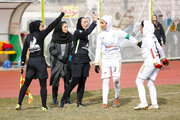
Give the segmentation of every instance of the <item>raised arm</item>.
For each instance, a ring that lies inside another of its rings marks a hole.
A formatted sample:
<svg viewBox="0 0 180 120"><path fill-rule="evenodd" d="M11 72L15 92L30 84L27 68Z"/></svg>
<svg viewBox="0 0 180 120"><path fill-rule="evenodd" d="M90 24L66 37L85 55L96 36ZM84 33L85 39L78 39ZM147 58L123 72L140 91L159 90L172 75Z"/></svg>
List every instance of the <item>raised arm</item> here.
<svg viewBox="0 0 180 120"><path fill-rule="evenodd" d="M41 31L43 36L41 37L46 37L58 24L61 20L62 18L65 14L66 13L62 12L59 17L54 20L51 24L49 24L47 28L42 31Z"/></svg>
<svg viewBox="0 0 180 120"><path fill-rule="evenodd" d="M97 24L96 25L96 21L93 21L89 27L88 29L87 27L87 29L83 31L79 30L76 30L74 34L77 38L82 38L88 35L93 31Z"/></svg>

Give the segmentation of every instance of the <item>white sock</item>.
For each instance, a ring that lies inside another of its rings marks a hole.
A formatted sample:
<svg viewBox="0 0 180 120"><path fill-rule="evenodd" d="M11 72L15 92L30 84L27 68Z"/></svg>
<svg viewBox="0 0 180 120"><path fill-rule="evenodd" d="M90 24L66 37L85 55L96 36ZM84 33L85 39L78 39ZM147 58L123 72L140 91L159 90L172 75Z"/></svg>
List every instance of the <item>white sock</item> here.
<svg viewBox="0 0 180 120"><path fill-rule="evenodd" d="M113 77L113 84L115 92L115 98L119 98L120 94L120 78L118 77Z"/></svg>
<svg viewBox="0 0 180 120"><path fill-rule="evenodd" d="M144 80L140 78L137 77L136 82L136 83L138 90L140 101L142 104L147 104L146 95L145 89L143 84Z"/></svg>
<svg viewBox="0 0 180 120"><path fill-rule="evenodd" d="M107 79L103 79L103 84L102 89L103 87L102 91L103 99L103 104L107 104L108 102L109 86L109 78L105 78Z"/></svg>
<svg viewBox="0 0 180 120"><path fill-rule="evenodd" d="M157 94L156 89L154 85L154 82L151 80L147 80L147 85L149 89L151 101L152 105L156 105L157 103Z"/></svg>

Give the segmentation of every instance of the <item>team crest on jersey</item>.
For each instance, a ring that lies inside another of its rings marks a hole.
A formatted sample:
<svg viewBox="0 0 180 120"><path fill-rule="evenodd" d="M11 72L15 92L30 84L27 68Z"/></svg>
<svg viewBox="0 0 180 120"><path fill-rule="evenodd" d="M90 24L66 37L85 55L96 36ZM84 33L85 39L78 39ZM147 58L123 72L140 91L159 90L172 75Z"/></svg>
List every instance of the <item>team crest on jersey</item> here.
<svg viewBox="0 0 180 120"><path fill-rule="evenodd" d="M41 49L39 45L35 43L37 42L37 40L34 36L33 39L33 41L30 41L30 45L29 49L30 53L37 52L35 51L40 51Z"/></svg>

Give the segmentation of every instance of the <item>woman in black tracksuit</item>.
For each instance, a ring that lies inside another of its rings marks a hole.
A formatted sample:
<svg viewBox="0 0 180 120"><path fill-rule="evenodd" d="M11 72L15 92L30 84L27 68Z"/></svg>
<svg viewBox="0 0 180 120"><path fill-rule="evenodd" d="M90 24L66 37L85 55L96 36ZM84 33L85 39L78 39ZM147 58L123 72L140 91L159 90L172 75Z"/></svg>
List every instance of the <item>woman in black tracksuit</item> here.
<svg viewBox="0 0 180 120"><path fill-rule="evenodd" d="M88 53L88 45L89 43L88 36L93 30L96 26L97 18L98 20L97 16L94 16L94 20L88 29L88 22L86 18L82 17L81 16L78 20L77 27L76 25L77 30L74 32L73 39L74 47L71 64L72 76L72 81L67 87L64 93L59 106L62 107L64 106L65 99L66 99L69 94L70 94L74 87L78 84L77 95L77 107L83 107L82 100L84 92L86 79L89 75L89 70L90 64L89 66L90 59Z"/></svg>
<svg viewBox="0 0 180 120"><path fill-rule="evenodd" d="M30 31L30 34L28 34L25 40L22 52L21 60L21 68L22 70L25 63L26 55L28 48L30 53L29 58L27 65L26 71L25 82L21 88L19 93L19 97L17 107L16 105L16 110L22 110L21 105L27 89L29 86L33 78L38 78L40 83L41 90L40 91L42 103L42 109L43 111L50 110L47 106L46 104L47 96L47 84L46 86L48 75L46 62L44 56L44 40L47 35L56 27L61 20L64 15L64 12L62 12L60 16L57 18L45 29L42 21L38 20L31 22L29 27Z"/></svg>
<svg viewBox="0 0 180 120"><path fill-rule="evenodd" d="M61 21L56 27L54 30L50 44L49 50L50 54L51 72L50 85L52 85L52 92L53 100L53 104L57 104L57 100L59 83L60 78L63 78L64 80L64 91L70 82L71 80L71 71L69 57L72 52L72 35L68 30L68 26L66 22L65 21ZM70 95L69 95L66 100L67 103L72 104L72 103L70 100Z"/></svg>

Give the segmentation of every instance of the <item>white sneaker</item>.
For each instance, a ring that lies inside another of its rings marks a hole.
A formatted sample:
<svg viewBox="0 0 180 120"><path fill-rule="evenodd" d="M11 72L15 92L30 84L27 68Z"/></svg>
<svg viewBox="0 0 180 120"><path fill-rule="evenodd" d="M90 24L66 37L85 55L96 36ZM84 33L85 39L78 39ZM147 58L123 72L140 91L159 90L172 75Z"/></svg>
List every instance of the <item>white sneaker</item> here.
<svg viewBox="0 0 180 120"><path fill-rule="evenodd" d="M141 104L141 102L138 106L134 107L134 110L141 110L142 109L147 110L148 108L148 104Z"/></svg>
<svg viewBox="0 0 180 120"><path fill-rule="evenodd" d="M149 109L159 109L159 106L157 104L149 106L148 110Z"/></svg>

